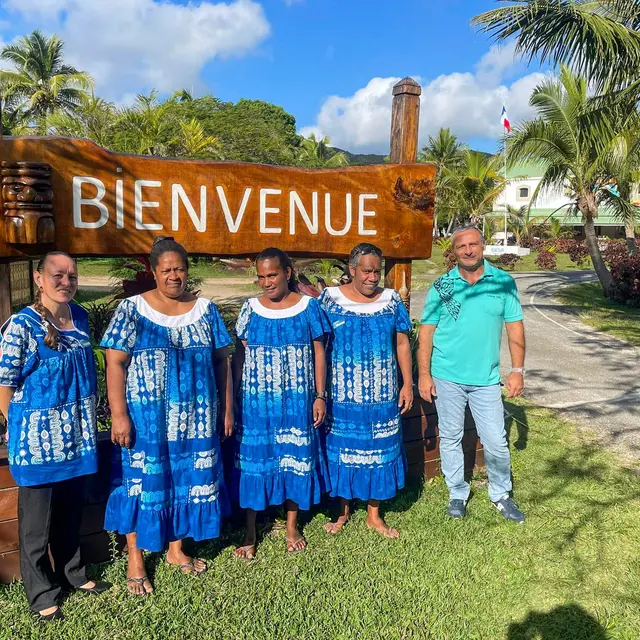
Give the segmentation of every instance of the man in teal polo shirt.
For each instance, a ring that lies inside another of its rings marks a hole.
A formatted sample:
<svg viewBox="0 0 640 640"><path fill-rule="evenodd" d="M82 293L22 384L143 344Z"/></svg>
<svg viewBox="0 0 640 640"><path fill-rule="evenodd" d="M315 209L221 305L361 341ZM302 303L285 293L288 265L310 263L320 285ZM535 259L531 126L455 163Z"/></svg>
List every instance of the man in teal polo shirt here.
<svg viewBox="0 0 640 640"><path fill-rule="evenodd" d="M482 233L475 225L457 228L452 235L452 247L458 266L434 282L429 290L422 317L419 338L419 389L421 397L430 402L434 399L438 413L441 465L450 493L448 512L452 518L465 517L470 488L464 477L464 459L462 447L465 409L468 402L483 446L489 484L489 498L506 519L520 523L526 518L511 498L510 454L506 437L500 381L500 347L503 325L506 329L512 364L511 372L504 382L509 397L519 396L523 389L525 346L523 315L514 279L504 271L493 266L483 258L484 243Z"/></svg>

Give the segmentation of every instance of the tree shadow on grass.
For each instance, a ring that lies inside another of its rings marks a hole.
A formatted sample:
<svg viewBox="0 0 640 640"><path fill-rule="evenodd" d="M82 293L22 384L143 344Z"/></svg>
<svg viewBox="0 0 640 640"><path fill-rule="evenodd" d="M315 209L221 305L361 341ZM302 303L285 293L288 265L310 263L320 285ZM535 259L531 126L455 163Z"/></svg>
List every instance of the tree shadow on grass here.
<svg viewBox="0 0 640 640"><path fill-rule="evenodd" d="M578 605L574 604L560 606L546 613L533 611L529 613L523 622L510 624L506 640L609 640L610 636L602 626L588 612Z"/></svg>

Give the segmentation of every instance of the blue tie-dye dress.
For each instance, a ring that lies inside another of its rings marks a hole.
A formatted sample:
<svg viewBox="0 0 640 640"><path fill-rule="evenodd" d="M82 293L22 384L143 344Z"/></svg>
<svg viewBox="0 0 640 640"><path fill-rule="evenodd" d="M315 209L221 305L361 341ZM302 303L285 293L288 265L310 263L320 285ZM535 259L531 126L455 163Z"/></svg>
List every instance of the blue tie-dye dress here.
<svg viewBox="0 0 640 640"><path fill-rule="evenodd" d="M167 316L152 309L141 295L121 302L102 340L102 347L123 351L131 356L126 383L126 399L132 426L133 443L130 449L116 447L112 472L113 488L107 504L105 528L122 534L137 533L137 547L152 551L161 551L167 542L189 537L199 541L219 537L222 519L229 507L224 481L219 438L216 428L218 395L213 363L213 352L230 344L230 338L215 304L200 297L190 312L177 316Z"/></svg>
<svg viewBox="0 0 640 640"><path fill-rule="evenodd" d="M274 310L265 308L256 297L244 303L236 325L237 338L246 342L245 356L240 397L240 408L236 430L235 461L233 475L234 493L241 507L259 510L291 500L304 510L319 502L324 491L327 472L318 431L313 425L313 405L315 396L314 355L313 341L330 332L330 326L316 299L305 296L290 309Z"/></svg>
<svg viewBox="0 0 640 640"><path fill-rule="evenodd" d="M374 303L357 303L350 300L335 286L324 290L320 300L332 324L333 334L329 349L329 375L330 387L326 425L326 451L331 483L331 495L335 497L383 500L391 498L404 486L406 465L398 400L399 393L396 348L397 332L408 332L411 326L408 313L398 293L387 288Z"/></svg>

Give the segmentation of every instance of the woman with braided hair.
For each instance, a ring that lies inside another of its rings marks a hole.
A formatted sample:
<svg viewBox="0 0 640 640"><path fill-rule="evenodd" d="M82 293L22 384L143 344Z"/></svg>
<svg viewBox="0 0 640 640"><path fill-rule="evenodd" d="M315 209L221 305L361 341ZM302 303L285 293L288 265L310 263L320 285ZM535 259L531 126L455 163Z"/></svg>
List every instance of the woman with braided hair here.
<svg viewBox="0 0 640 640"><path fill-rule="evenodd" d="M75 261L63 252L51 252L39 262L34 276L37 292L33 304L12 316L2 328L0 347L0 410L8 420L8 457L10 470L18 487L18 518L21 573L30 607L44 622L62 618L57 602L63 588L94 594L102 593L111 586L107 583L89 581L80 555L79 534L84 494L84 477L97 471L96 435L96 404L97 380L90 340L87 313L79 306L71 302L77 290L77 270ZM54 562L55 572L50 562L49 549Z"/></svg>

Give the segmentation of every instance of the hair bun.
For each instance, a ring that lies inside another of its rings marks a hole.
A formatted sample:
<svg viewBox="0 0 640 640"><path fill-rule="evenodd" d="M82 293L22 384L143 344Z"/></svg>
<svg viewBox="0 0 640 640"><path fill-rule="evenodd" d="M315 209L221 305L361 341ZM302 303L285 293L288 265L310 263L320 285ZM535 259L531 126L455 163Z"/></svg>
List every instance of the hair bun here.
<svg viewBox="0 0 640 640"><path fill-rule="evenodd" d="M161 242L166 241L164 240L169 240L173 241L174 239L175 238L171 237L160 235L155 238L152 246L154 246L154 247Z"/></svg>

